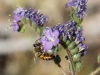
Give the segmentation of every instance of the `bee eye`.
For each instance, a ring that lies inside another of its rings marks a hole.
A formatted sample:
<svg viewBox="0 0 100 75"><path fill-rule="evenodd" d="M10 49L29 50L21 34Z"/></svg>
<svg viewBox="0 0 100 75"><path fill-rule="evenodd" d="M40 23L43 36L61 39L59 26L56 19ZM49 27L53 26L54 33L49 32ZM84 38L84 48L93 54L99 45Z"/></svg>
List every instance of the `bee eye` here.
<svg viewBox="0 0 100 75"><path fill-rule="evenodd" d="M38 45L34 44L32 45L35 47Z"/></svg>

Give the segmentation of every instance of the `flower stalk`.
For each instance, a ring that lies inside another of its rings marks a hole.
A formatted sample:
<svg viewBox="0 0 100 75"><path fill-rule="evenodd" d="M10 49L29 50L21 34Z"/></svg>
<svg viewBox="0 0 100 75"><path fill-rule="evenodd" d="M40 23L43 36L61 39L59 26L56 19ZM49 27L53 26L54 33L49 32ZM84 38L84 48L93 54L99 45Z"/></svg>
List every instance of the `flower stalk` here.
<svg viewBox="0 0 100 75"><path fill-rule="evenodd" d="M60 41L60 44L63 46L67 53L68 57L69 60L72 66L72 75L76 75L76 71L74 63L71 55L69 50L67 48L66 44Z"/></svg>
<svg viewBox="0 0 100 75"><path fill-rule="evenodd" d="M94 71L89 75L97 75L100 71L100 67L99 67Z"/></svg>

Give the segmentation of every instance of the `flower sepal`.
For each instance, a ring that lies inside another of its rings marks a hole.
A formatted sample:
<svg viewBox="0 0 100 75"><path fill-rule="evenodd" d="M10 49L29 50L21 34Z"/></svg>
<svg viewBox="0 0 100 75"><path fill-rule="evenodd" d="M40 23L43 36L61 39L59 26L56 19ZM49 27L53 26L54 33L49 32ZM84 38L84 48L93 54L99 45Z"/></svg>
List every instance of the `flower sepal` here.
<svg viewBox="0 0 100 75"><path fill-rule="evenodd" d="M71 42L68 46L69 51L70 50L75 48L75 42Z"/></svg>
<svg viewBox="0 0 100 75"><path fill-rule="evenodd" d="M79 50L77 46L73 49L71 51L70 49L70 53L73 55L76 54Z"/></svg>
<svg viewBox="0 0 100 75"><path fill-rule="evenodd" d="M76 11L75 8L71 14L72 19L78 24L81 24L83 20L82 18L78 18L77 15L78 14L74 11Z"/></svg>
<svg viewBox="0 0 100 75"><path fill-rule="evenodd" d="M79 61L81 57L81 55L82 54L78 53L72 56L74 62L75 61Z"/></svg>
<svg viewBox="0 0 100 75"><path fill-rule="evenodd" d="M26 26L21 22L23 21L19 21L18 24L19 27L17 31L23 33L25 32L26 28Z"/></svg>
<svg viewBox="0 0 100 75"><path fill-rule="evenodd" d="M43 26L38 26L37 25L36 30L39 35L42 35L44 28ZM35 28L35 25L34 26Z"/></svg>
<svg viewBox="0 0 100 75"><path fill-rule="evenodd" d="M53 54L57 54L57 53L59 50L58 46L59 45L55 46L52 48Z"/></svg>
<svg viewBox="0 0 100 75"><path fill-rule="evenodd" d="M75 62L75 67L77 71L80 71L82 68L83 67L82 63L83 65L82 61L77 61L79 62Z"/></svg>

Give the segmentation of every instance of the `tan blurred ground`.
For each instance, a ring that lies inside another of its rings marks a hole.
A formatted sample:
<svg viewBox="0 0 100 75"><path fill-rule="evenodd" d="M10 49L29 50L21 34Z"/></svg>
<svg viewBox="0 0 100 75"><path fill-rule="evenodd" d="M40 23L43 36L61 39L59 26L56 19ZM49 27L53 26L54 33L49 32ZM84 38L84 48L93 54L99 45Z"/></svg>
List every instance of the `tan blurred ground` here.
<svg viewBox="0 0 100 75"><path fill-rule="evenodd" d="M64 23L70 19L69 15L70 11L69 7L67 10L65 7L67 0L0 0L0 75L62 75L62 74L59 69L53 62L54 61L48 61L38 60L36 64L31 68L29 67L31 58L33 54L32 53L33 48L32 45L34 42L38 37L36 33L34 32L32 28L28 26L28 27L25 33L24 34L15 32L13 32L12 28L7 31L4 29L10 25L8 21L6 21L10 18L8 15L13 12L17 5L24 6L29 6L35 9L35 10L39 10L44 14L49 16L49 18L48 25L52 26L57 24L58 23ZM100 52L100 0L88 0L88 4L87 7L88 7L87 11L87 15L84 20L82 24L84 31L83 33L86 40L87 41L83 42L89 46L89 49L87 50L88 54L86 56L82 57L83 63L84 64L83 69L76 75L88 75L99 66L96 59L97 56ZM68 63L64 58L66 54L62 48L61 49L59 53L62 59L62 60L61 64L65 72L69 74L67 75L71 75L68 71L68 67L67 65ZM100 75L100 73L98 74L99 75Z"/></svg>

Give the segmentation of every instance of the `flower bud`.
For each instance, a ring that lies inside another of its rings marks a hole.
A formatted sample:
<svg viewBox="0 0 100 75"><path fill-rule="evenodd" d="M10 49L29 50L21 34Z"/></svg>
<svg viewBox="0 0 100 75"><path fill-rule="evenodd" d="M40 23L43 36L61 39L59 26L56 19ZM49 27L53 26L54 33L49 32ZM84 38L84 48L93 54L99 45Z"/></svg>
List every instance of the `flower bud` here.
<svg viewBox="0 0 100 75"><path fill-rule="evenodd" d="M73 55L76 54L79 50L77 46L73 49L71 51L70 49L70 53Z"/></svg>
<svg viewBox="0 0 100 75"><path fill-rule="evenodd" d="M70 50L74 48L75 47L75 43L73 42L71 42L68 46L69 51Z"/></svg>
<svg viewBox="0 0 100 75"><path fill-rule="evenodd" d="M66 43L66 45L69 45L70 44L70 40L67 40Z"/></svg>
<svg viewBox="0 0 100 75"><path fill-rule="evenodd" d="M76 70L81 70L82 68L82 63L83 62L79 61L75 63L75 66Z"/></svg>
<svg viewBox="0 0 100 75"><path fill-rule="evenodd" d="M82 54L78 53L72 56L74 62L75 61L79 61L81 57L81 55Z"/></svg>

